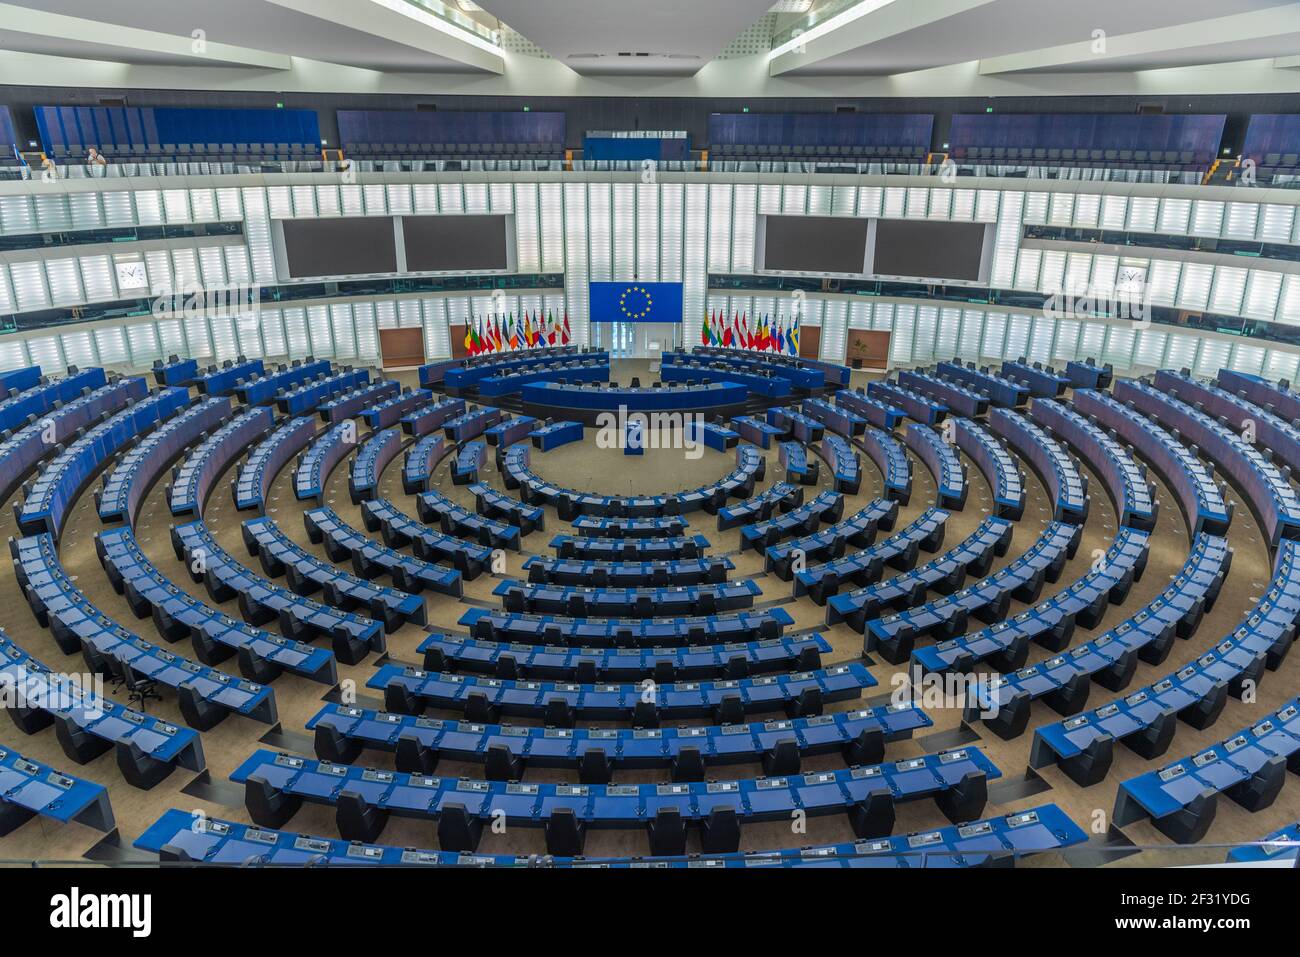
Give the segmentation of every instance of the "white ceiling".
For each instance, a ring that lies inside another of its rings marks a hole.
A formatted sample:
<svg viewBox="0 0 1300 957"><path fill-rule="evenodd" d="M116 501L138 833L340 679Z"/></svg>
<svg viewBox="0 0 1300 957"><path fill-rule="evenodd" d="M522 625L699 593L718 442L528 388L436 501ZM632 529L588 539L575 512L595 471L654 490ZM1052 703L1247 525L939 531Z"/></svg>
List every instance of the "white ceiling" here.
<svg viewBox="0 0 1300 957"><path fill-rule="evenodd" d="M128 27L184 38L188 43L196 30L202 30L208 44L222 44L380 71L445 73L472 71L470 65L421 49L422 32L428 29L410 20L406 42L352 28L324 16L325 4L320 4L322 15L306 14L269 0L93 0L12 0L15 6L70 16L110 26ZM51 36L39 45L32 41L3 44L4 48L126 63L158 63L155 52L135 46L124 46L107 56L102 51L112 43L97 44L67 37ZM350 0L355 6L370 0ZM111 40L111 30L105 30L105 40Z"/></svg>
<svg viewBox="0 0 1300 957"><path fill-rule="evenodd" d="M772 51L774 33L800 21L796 14L769 15L774 0L482 0L481 20L509 25L501 49L444 24L403 0L12 0L0 0L0 83L320 92L335 91L590 96L816 97L1300 92L1300 1L1280 0L871 0L809 27L800 51ZM1092 47L1095 31L1105 31L1106 50L1100 53ZM194 31L204 31L205 51L191 50ZM812 12L835 6L835 0L812 0Z"/></svg>
<svg viewBox="0 0 1300 957"><path fill-rule="evenodd" d="M928 10L941 7L939 0L898 0L841 29L841 36L860 33L865 41L841 53L790 68L787 74L808 76L844 74L873 75L898 74L1075 43L1092 44L1094 31L1104 31L1108 46L1118 37L1144 31L1281 7L1300 7L1291 0L1001 0L981 3L953 15L929 19ZM1224 61L1199 59L1197 50L1188 46L1133 59L1123 68L1131 70ZM1238 60L1283 54L1274 51L1286 43L1262 43L1252 49L1242 49ZM893 32L872 26L905 19L915 24ZM1209 28L1197 32L1202 41L1212 41L1216 34ZM1093 68L1110 71L1115 67L1098 57ZM1079 63L1069 72L1089 72L1087 63ZM1300 52L1291 43L1290 52Z"/></svg>
<svg viewBox="0 0 1300 957"><path fill-rule="evenodd" d="M771 0L553 0L477 0L483 8L578 73L589 75L630 74L691 76L723 50L740 33L762 17L774 5ZM648 53L652 56L619 56L623 53Z"/></svg>

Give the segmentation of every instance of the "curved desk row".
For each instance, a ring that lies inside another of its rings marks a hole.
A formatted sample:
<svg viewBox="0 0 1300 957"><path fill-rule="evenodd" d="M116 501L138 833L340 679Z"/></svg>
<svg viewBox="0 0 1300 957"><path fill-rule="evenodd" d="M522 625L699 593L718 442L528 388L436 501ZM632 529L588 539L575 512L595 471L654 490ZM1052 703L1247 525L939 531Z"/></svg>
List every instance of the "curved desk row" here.
<svg viewBox="0 0 1300 957"><path fill-rule="evenodd" d="M745 386L736 382L720 382L677 388L618 388L602 386L561 385L554 382L526 384L521 388L524 413L540 418L560 415L594 425L600 412L645 412L696 411L723 414L742 411L750 393ZM671 381L670 368L665 365L661 374L665 382Z"/></svg>

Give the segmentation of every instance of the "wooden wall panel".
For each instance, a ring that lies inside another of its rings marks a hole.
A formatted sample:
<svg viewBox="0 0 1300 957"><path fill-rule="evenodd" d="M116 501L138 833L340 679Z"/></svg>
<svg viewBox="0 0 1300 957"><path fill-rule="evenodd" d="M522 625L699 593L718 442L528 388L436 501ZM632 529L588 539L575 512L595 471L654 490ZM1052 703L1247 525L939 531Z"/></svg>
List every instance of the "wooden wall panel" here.
<svg viewBox="0 0 1300 957"><path fill-rule="evenodd" d="M846 352L846 363L852 365L855 359L861 360L861 369L887 370L889 362L891 333L887 331L849 329L847 333Z"/></svg>
<svg viewBox="0 0 1300 957"><path fill-rule="evenodd" d="M379 329L382 368L386 369L419 366L425 363L424 334L422 328L405 328L401 329Z"/></svg>

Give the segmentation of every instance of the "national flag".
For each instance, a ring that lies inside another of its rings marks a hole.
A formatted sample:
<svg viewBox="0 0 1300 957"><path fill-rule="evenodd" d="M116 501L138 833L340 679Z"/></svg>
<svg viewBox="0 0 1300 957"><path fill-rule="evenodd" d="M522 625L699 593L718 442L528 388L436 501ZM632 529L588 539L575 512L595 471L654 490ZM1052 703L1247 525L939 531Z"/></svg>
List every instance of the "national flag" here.
<svg viewBox="0 0 1300 957"><path fill-rule="evenodd" d="M750 349L750 335L747 317L747 312L741 315L741 330L739 338L739 345L741 348Z"/></svg>
<svg viewBox="0 0 1300 957"><path fill-rule="evenodd" d="M710 330L710 318L708 313L706 313L703 323L701 333L701 344L706 346L710 344L711 339Z"/></svg>
<svg viewBox="0 0 1300 957"><path fill-rule="evenodd" d="M566 309L564 315L562 337L562 345L566 345L570 343L571 333L569 319Z"/></svg>
<svg viewBox="0 0 1300 957"><path fill-rule="evenodd" d="M796 314L789 337L790 350L793 355L799 355L799 347L800 333L801 317Z"/></svg>

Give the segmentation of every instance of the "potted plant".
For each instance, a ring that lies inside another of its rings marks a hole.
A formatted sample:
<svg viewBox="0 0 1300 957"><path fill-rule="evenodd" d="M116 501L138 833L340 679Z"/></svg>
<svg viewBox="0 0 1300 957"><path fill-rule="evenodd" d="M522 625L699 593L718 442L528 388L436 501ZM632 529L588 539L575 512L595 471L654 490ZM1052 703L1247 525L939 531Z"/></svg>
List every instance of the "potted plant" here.
<svg viewBox="0 0 1300 957"><path fill-rule="evenodd" d="M863 340L854 338L850 340L849 349L849 355L852 369L861 369L864 361L870 358L870 351Z"/></svg>

